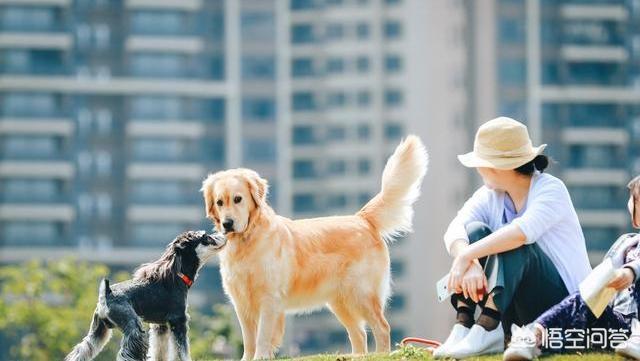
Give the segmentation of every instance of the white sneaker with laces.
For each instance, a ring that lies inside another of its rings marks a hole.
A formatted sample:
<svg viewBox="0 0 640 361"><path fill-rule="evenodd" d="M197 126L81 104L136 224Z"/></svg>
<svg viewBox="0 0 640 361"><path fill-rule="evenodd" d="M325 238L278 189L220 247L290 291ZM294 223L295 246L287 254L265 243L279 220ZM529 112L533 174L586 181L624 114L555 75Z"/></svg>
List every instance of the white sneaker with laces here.
<svg viewBox="0 0 640 361"><path fill-rule="evenodd" d="M449 357L457 359L461 359L469 357L482 355L502 352L504 349L504 332L500 323L494 330L490 331L485 330L482 326L475 324L470 330L466 337L460 342L449 350Z"/></svg>
<svg viewBox="0 0 640 361"><path fill-rule="evenodd" d="M532 360L540 355L541 351L537 344L537 338L535 332L536 325L530 324L522 327L512 324L511 329L511 340L503 355L503 361L519 361Z"/></svg>
<svg viewBox="0 0 640 361"><path fill-rule="evenodd" d="M462 325L457 323L453 327L448 337L444 343L438 347L433 351L433 357L437 359L450 357L448 352L450 348L456 345L463 340L468 333L469 333L470 329Z"/></svg>
<svg viewBox="0 0 640 361"><path fill-rule="evenodd" d="M619 355L636 360L640 360L640 321L633 319L631 327L631 334L628 340L615 347L615 352Z"/></svg>

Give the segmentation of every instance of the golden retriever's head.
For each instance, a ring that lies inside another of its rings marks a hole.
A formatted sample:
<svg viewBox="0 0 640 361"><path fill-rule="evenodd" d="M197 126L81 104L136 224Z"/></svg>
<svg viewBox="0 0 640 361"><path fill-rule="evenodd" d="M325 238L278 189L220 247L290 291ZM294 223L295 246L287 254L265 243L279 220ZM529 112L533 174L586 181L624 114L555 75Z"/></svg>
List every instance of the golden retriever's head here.
<svg viewBox="0 0 640 361"><path fill-rule="evenodd" d="M266 201L268 190L268 182L252 170L240 168L218 172L210 175L203 181L202 189L207 217L213 220L218 230L226 233L243 233L250 224L252 216L259 208L267 206Z"/></svg>

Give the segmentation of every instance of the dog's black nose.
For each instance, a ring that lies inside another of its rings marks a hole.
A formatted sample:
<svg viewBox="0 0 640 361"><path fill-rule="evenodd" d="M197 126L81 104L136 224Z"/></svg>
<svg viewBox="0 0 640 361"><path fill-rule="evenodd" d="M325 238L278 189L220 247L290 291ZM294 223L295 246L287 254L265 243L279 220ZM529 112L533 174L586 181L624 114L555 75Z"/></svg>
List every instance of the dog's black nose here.
<svg viewBox="0 0 640 361"><path fill-rule="evenodd" d="M222 224L225 231L228 232L233 231L233 229L234 221L231 219L226 219Z"/></svg>

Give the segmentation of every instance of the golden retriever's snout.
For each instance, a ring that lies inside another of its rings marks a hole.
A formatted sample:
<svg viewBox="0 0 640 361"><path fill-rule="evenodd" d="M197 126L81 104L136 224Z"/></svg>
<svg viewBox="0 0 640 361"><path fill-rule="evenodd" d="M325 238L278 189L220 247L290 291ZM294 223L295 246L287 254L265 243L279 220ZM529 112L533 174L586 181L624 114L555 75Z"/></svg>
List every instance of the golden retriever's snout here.
<svg viewBox="0 0 640 361"><path fill-rule="evenodd" d="M233 232L234 230L234 223L233 219L226 218L222 223L223 228L225 233Z"/></svg>

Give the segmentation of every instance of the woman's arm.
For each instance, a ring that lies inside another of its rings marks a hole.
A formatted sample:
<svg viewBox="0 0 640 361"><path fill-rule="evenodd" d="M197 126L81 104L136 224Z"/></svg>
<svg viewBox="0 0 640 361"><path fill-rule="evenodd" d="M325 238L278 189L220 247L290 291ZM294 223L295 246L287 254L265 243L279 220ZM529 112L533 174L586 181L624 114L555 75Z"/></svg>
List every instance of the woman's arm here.
<svg viewBox="0 0 640 361"><path fill-rule="evenodd" d="M511 224L499 229L495 232L480 240L473 243L462 249L462 252L458 254L458 257L462 257L469 261L487 256L512 250L520 247L525 244L526 236L518 226Z"/></svg>
<svg viewBox="0 0 640 361"><path fill-rule="evenodd" d="M469 292L462 284L466 273L474 262L478 263L477 259L490 255L505 252L520 247L525 244L526 238L525 234L515 225L507 225L486 237L471 244L465 246L461 243L454 243L456 250L452 249L452 254L455 257L451 268L448 287L453 290L459 291L461 288L464 292L466 297ZM486 279L484 282L486 288Z"/></svg>

